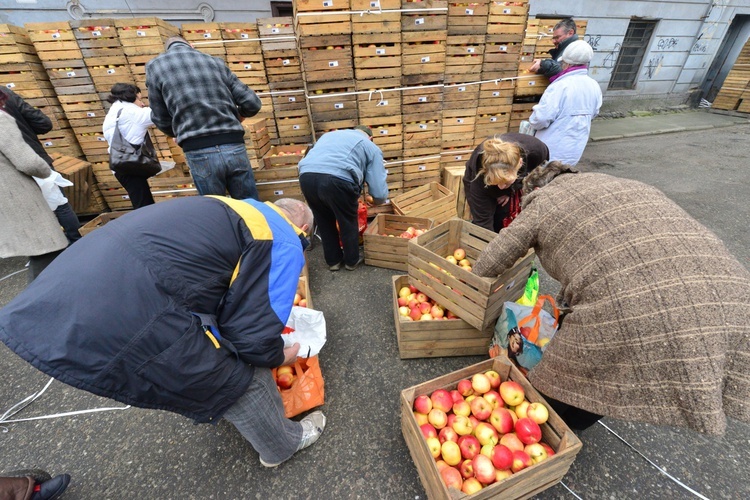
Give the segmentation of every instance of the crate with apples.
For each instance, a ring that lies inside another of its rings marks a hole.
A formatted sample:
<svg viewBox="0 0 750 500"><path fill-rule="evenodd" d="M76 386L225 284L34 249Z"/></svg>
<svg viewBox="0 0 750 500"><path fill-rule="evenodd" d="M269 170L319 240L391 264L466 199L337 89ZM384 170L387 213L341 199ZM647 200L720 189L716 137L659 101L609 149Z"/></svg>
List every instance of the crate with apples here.
<svg viewBox="0 0 750 500"><path fill-rule="evenodd" d="M466 495L470 498L528 498L558 483L567 472L583 444L504 355L468 367L401 391L401 412L402 432L428 497L432 499L448 499Z"/></svg>
<svg viewBox="0 0 750 500"><path fill-rule="evenodd" d="M307 276L301 274L299 280L296 294L295 295L293 305L312 309L312 301L310 293L309 284ZM304 269L303 267L303 274L307 268L306 264Z"/></svg>
<svg viewBox="0 0 750 500"><path fill-rule="evenodd" d="M534 251L530 251L510 269L498 277L490 278L481 277L474 274L466 267L453 262L455 250L461 249L466 259L474 263L484 249L498 234L457 218L455 218L433 228L422 235L410 241L408 263L409 282L430 296L442 306L452 311L477 329L482 330L494 324L501 313L504 302L517 300L522 294L535 257Z"/></svg>
<svg viewBox="0 0 750 500"><path fill-rule="evenodd" d="M405 271L407 270L408 245L409 240L421 234L433 226L433 221L428 218L420 218L389 214L378 214L368 226L363 236L364 243L365 265Z"/></svg>
<svg viewBox="0 0 750 500"><path fill-rule="evenodd" d="M393 298L394 316L400 359L435 357L486 355L493 332L492 327L479 331L458 317L451 311L444 309L417 288L409 284L407 275L393 276Z"/></svg>

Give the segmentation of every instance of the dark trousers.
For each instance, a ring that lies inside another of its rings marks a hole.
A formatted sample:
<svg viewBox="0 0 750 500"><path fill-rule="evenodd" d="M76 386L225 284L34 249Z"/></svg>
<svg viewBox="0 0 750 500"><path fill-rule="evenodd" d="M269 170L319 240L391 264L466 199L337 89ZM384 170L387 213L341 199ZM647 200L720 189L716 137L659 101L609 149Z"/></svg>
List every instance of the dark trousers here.
<svg viewBox="0 0 750 500"><path fill-rule="evenodd" d="M325 261L329 266L344 262L345 265L355 266L359 259L359 241L357 211L358 207L359 189L354 183L328 174L312 173L305 173L300 176L300 186L303 194L313 213L322 242ZM339 228L335 227L338 221Z"/></svg>
<svg viewBox="0 0 750 500"><path fill-rule="evenodd" d="M64 250L60 250L36 256L29 256L29 268L28 281L29 285L54 259Z"/></svg>
<svg viewBox="0 0 750 500"><path fill-rule="evenodd" d="M127 175L123 174L115 173L115 177L125 189L127 192L134 209L137 209L149 205L154 204L154 200L149 186L147 177Z"/></svg>
<svg viewBox="0 0 750 500"><path fill-rule="evenodd" d="M542 394L542 395L552 408L573 431L582 431L590 427L602 418L602 415L595 414L559 401Z"/></svg>
<svg viewBox="0 0 750 500"><path fill-rule="evenodd" d="M71 206L69 202L59 206L54 212L60 225L61 225L70 245L72 244L81 238L81 235L79 231L80 223L78 218Z"/></svg>

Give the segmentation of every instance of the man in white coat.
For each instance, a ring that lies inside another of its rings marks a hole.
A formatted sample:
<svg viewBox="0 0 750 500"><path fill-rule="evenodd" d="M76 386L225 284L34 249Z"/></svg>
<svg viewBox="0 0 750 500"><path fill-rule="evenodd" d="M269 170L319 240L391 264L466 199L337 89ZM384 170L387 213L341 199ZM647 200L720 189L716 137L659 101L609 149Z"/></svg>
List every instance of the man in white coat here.
<svg viewBox="0 0 750 500"><path fill-rule="evenodd" d="M567 46L561 57L562 71L550 78L550 85L545 91L539 103L533 107L533 111L529 120L531 127L537 131L535 136L548 146L550 153L550 161L559 161L571 165L576 165L581 157L589 137L592 119L597 115L602 103L602 93L599 84L588 75L587 65L593 57L593 49L586 41L578 40Z"/></svg>

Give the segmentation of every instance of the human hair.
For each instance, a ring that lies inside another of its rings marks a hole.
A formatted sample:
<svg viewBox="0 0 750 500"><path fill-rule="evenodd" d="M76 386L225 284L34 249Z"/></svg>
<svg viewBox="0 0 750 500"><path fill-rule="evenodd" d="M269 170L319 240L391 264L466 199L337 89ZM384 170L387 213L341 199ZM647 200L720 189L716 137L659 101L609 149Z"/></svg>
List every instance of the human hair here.
<svg viewBox="0 0 750 500"><path fill-rule="evenodd" d="M9 94L4 91L5 90L0 90L0 109L4 109L5 108L5 104L9 98Z"/></svg>
<svg viewBox="0 0 750 500"><path fill-rule="evenodd" d="M562 20L555 24L553 31L562 28L566 31L570 31L571 29L574 34L578 33L577 32L577 28L575 22L572 18L567 18Z"/></svg>
<svg viewBox="0 0 750 500"><path fill-rule="evenodd" d="M138 95L141 91L139 87L135 85L126 83L115 83L113 86L107 99L108 102L113 103L117 101L122 101L132 103L136 101L138 97Z"/></svg>
<svg viewBox="0 0 750 500"><path fill-rule="evenodd" d="M577 169L560 161L547 162L537 167L524 178L522 195L526 196L534 190L545 186L558 176L564 173L578 173Z"/></svg>
<svg viewBox="0 0 750 500"><path fill-rule="evenodd" d="M311 209L302 201L290 198L282 198L275 201L274 204L285 213L291 222L300 229L306 225L308 226L307 230L310 231L313 225L314 219Z"/></svg>
<svg viewBox="0 0 750 500"><path fill-rule="evenodd" d="M513 143L504 141L497 137L493 137L484 141L483 146L483 152L481 162L481 168L474 179L484 176L484 184L487 186L512 183L516 180L518 171L521 165L522 154L519 146Z"/></svg>
<svg viewBox="0 0 750 500"><path fill-rule="evenodd" d="M372 130L369 126L365 125L358 125L354 127L355 130L359 130L364 132L370 137L374 136Z"/></svg>
<svg viewBox="0 0 750 500"><path fill-rule="evenodd" d="M165 51L169 49L173 44L178 43L182 43L191 46L189 42L184 38L183 37L178 35L168 37L165 41Z"/></svg>

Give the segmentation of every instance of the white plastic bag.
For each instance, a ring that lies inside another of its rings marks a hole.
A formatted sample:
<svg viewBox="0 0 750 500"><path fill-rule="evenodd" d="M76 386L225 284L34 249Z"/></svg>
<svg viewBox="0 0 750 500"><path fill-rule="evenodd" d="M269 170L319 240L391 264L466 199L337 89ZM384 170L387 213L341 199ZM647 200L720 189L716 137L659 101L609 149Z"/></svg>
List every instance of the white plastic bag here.
<svg viewBox="0 0 750 500"><path fill-rule="evenodd" d="M290 316L287 322L285 331L293 330L282 335L284 341L285 347L289 347L298 341L300 345L298 356L304 358L317 355L320 351L326 341L326 325L324 316L322 312L302 307L293 306Z"/></svg>
<svg viewBox="0 0 750 500"><path fill-rule="evenodd" d="M68 201L59 188L72 186L75 184L64 178L59 172L53 171L47 178L42 179L35 177L33 177L39 186L49 207L52 211L56 210L59 206L66 204Z"/></svg>

